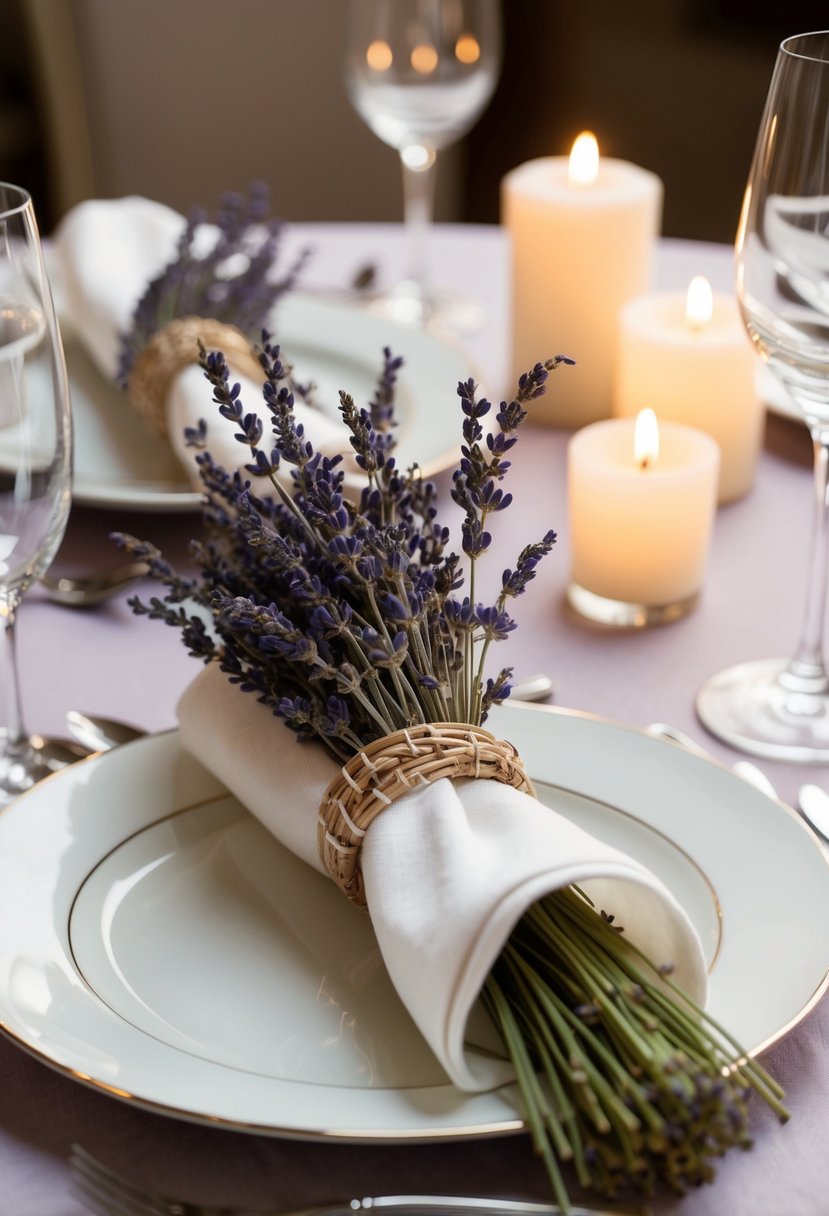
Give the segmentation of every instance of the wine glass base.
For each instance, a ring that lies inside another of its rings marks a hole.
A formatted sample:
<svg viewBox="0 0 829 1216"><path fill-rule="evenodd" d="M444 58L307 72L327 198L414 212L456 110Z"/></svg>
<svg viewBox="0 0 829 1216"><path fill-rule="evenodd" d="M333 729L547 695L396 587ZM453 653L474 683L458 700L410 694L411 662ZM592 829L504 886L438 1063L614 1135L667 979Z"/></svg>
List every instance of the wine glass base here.
<svg viewBox="0 0 829 1216"><path fill-rule="evenodd" d="M722 671L707 681L698 693L695 710L701 722L711 733L736 749L763 758L805 763L829 762L829 691L797 691L787 687L781 679L790 669L790 660L772 659L747 662Z"/></svg>
<svg viewBox="0 0 829 1216"><path fill-rule="evenodd" d="M29 736L27 745L11 754L5 750L6 730L0 730L0 805L4 805L25 792L40 781L90 754L89 749L72 741L35 735Z"/></svg>
<svg viewBox="0 0 829 1216"><path fill-rule="evenodd" d="M366 297L367 308L374 314L385 317L405 326L451 331L455 333L469 334L480 332L485 326L487 318L483 305L473 298L445 290L425 289L407 279L385 294Z"/></svg>

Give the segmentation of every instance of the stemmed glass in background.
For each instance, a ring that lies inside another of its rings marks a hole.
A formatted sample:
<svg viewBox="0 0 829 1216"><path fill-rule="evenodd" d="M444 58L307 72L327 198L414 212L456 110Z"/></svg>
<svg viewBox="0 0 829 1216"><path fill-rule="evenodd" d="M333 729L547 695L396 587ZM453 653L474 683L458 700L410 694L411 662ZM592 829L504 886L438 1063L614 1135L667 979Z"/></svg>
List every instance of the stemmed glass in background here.
<svg viewBox="0 0 829 1216"><path fill-rule="evenodd" d="M815 504L808 587L802 632L793 658L745 662L711 678L698 694L697 711L706 728L733 746L760 756L796 761L829 761L829 678L823 656L823 637L829 565L829 183L829 31L793 36L782 43L777 57L748 182L737 240L737 293L746 329L756 348L804 416L811 432L815 458Z"/></svg>
<svg viewBox="0 0 829 1216"><path fill-rule="evenodd" d="M15 648L15 620L20 601L31 583L46 571L62 539L70 506L72 462L72 428L67 378L61 341L48 282L31 198L24 189L0 182L0 614L5 632L7 659L6 671L7 727L0 739L0 802L8 801L56 768L77 758L77 753L27 733L23 725Z"/></svg>
<svg viewBox="0 0 829 1216"><path fill-rule="evenodd" d="M379 138L399 151L403 171L404 219L408 244L408 269L405 277L382 302L385 313L405 323L444 322L463 331L475 328L483 319L475 302L430 289L427 278L427 238L433 212L437 152L464 136L478 118L493 93L500 68L501 44L499 0L352 0L345 72L347 92L357 112Z"/></svg>

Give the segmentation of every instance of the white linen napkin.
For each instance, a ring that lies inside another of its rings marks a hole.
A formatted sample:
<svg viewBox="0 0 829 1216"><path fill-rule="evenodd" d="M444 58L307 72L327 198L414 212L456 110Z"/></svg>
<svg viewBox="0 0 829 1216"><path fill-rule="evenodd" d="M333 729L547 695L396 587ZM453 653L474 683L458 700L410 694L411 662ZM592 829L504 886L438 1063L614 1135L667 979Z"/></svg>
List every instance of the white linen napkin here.
<svg viewBox="0 0 829 1216"><path fill-rule="evenodd" d="M442 780L399 798L373 821L362 844L361 861L369 911L387 970L401 998L453 1082L464 1091L486 1090L512 1079L509 1063L477 1054L465 1044L466 1023L489 970L523 912L543 894L572 883L584 884L656 963L673 962L675 979L698 1003L705 1003L707 979L700 941L687 916L663 884L641 864L596 839L533 798L492 780ZM323 870L316 846L317 813L323 794L339 766L319 745L303 744L251 694L241 693L215 665L208 665L183 693L177 709L183 743L280 841L315 869Z"/></svg>
<svg viewBox="0 0 829 1216"><path fill-rule="evenodd" d="M112 381L117 377L121 335L129 328L135 307L149 284L173 260L180 235L186 224L184 217L161 203L135 196L111 200L88 200L73 207L63 219L54 233L54 253L71 331L86 348L104 377ZM177 375L168 393L165 414L170 444L196 488L201 488L193 449L184 444L185 428L195 426L201 418L208 422L207 448L215 461L231 472L248 458L248 449L234 440L235 426L220 417L212 399L212 390L197 364ZM345 430L334 420L298 401L294 413L316 449L327 455L350 451ZM245 412L259 414L269 436L271 419L262 401L261 385L235 372L231 364L232 381L239 381ZM218 231L212 225L201 225L195 239L209 249ZM125 392L123 409L131 409Z"/></svg>

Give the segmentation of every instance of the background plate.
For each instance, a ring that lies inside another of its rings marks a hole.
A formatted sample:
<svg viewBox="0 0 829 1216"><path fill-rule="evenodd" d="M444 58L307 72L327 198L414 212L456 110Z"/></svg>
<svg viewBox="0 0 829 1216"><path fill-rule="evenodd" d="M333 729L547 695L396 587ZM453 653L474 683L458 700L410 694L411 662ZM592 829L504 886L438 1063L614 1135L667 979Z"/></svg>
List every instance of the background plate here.
<svg viewBox="0 0 829 1216"><path fill-rule="evenodd" d="M389 345L406 360L397 384L398 458L404 468L417 461L429 477L454 462L460 442L460 415L455 396L457 382L474 374L461 350L430 334L397 326L358 308L295 293L281 301L273 329L301 382L312 381L319 385L318 402L323 411L336 417L339 388L350 392L359 406L369 403L381 365L383 347ZM75 425L75 468L73 500L83 505L153 511L196 510L202 496L191 486L166 440L148 432L120 389L103 378L68 325L64 337ZM205 381L205 417L209 420L215 415L210 385ZM3 445L0 431L0 462Z"/></svg>

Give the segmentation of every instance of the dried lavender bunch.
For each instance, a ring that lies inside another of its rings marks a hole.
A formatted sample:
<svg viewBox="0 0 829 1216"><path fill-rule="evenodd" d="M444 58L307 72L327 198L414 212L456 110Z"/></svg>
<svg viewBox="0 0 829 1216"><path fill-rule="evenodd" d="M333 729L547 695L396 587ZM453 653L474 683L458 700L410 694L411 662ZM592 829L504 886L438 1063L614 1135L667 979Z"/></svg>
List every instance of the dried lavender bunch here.
<svg viewBox="0 0 829 1216"><path fill-rule="evenodd" d="M434 485L424 482L417 467L401 472L394 458L392 400L400 361L387 349L374 396L368 407L358 407L347 393L341 394L340 411L365 484L357 504L345 497L341 458L317 454L294 419L289 368L266 336L261 354L264 398L273 420L273 447L265 449L262 422L245 410L221 352L201 355L219 413L236 425L239 442L251 450L244 470L271 490L261 497L239 474L231 476L202 449L197 458L206 492L204 519L207 539L193 549L202 574L199 580L177 580L156 551L132 538L120 538L125 548L150 563L151 570L168 588L166 598L132 606L181 628L192 654L218 662L229 677L256 695L298 733L317 736L339 758L400 727L425 721L483 721L490 707L509 696L509 668L484 684L483 665L490 642L507 636L515 625L505 608L509 599L522 593L556 538L552 532L520 554L515 570L505 570L502 591L494 606L456 595L463 582L458 556L447 550L449 531L438 523ZM458 387L467 416L463 453L453 492L465 504L464 545L472 568L490 541L483 527L490 512L507 507L510 499L494 488L510 466L505 457L526 414L525 404L543 390L546 377L563 360L555 358L521 379L515 400L498 411L496 434L485 451L480 445L480 418L491 409L489 402L476 399L471 381ZM209 636L198 618L188 619L180 605L191 598L211 612L216 636ZM191 437L203 445L205 434Z"/></svg>
<svg viewBox="0 0 829 1216"><path fill-rule="evenodd" d="M434 488L415 467L404 472L395 463L393 397L400 361L387 349L373 399L363 408L342 392L339 409L365 483L356 503L346 495L341 458L320 456L293 417L289 370L266 334L260 359L273 434L266 447L263 423L246 411L221 353L201 355L219 413L236 427L237 439L250 450L249 480L218 467L204 448L197 457L205 490L205 540L191 547L200 576L181 579L154 548L124 535L118 543L146 562L166 590L163 598L130 601L135 610L178 627L191 654L216 663L244 691L255 695L302 737L317 737L340 760L402 726L431 721L483 722L489 709L509 696L511 670L485 678L489 647L515 629L508 602L523 593L556 540L553 531L525 547L503 575L495 604L480 604L475 595L476 567L491 545L490 520L512 502L501 486L529 403L546 390L549 373L566 360L558 356L522 375L513 399L500 405L488 434L481 422L493 409L469 381L458 384L464 440L451 494L462 509L461 546L467 562L449 548L449 531L439 523ZM660 1181L679 1191L713 1177L712 1160L733 1146L749 1146L746 1094L753 1088L785 1119L780 1091L753 1060L668 980L669 966L656 967L635 950L615 925L572 888L546 896L523 916L492 971L482 996L512 1060L529 1127L560 1207L570 1211L561 1165L572 1162L580 1183L610 1195L627 1182L648 1192ZM211 615L212 631L184 604L194 600Z"/></svg>
<svg viewBox="0 0 829 1216"><path fill-rule="evenodd" d="M147 287L135 309L130 329L122 335L117 380L125 385L138 355L155 332L176 318L190 316L212 318L232 324L256 342L276 301L293 286L308 254L302 252L287 270L276 274L275 270L283 224L269 215L269 191L263 183L253 183L247 198L238 193L226 193L212 222L217 230L217 239L210 249L200 248L196 230L209 219L202 208L193 208L179 239L175 258Z"/></svg>

